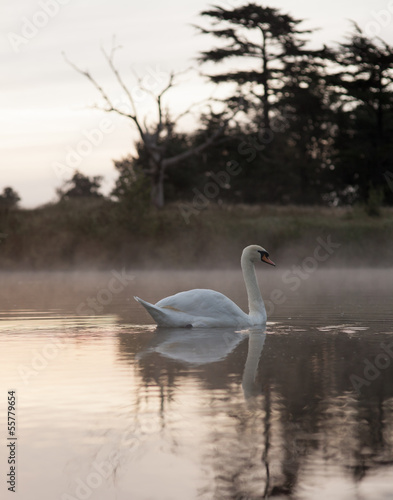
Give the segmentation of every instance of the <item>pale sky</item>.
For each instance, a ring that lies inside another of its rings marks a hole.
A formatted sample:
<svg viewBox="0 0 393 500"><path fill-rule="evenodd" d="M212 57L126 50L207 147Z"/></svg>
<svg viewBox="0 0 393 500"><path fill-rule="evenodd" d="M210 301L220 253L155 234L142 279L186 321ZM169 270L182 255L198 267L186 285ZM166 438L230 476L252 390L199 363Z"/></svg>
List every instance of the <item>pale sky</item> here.
<svg viewBox="0 0 393 500"><path fill-rule="evenodd" d="M2 64L0 103L0 145L1 151L0 174L0 191L7 186L13 187L22 198L21 207L34 207L56 199L55 189L61 185L64 179L70 177L75 166L86 175L104 175L104 192L110 192L116 175L112 160L122 158L132 151L136 133L125 119L90 108L99 101L99 95L85 79L66 64L61 53L65 52L72 61L91 72L115 99L122 99L122 92L117 88L100 50L100 45L110 48L113 34L122 48L117 54L118 68L135 94L139 108L149 116L155 111L150 100L137 92L132 70L137 71L146 84L155 90L171 70L179 71L196 64L194 60L200 50L214 47L216 41L197 34L191 24L203 23L198 14L212 4L224 6L238 6L246 2L237 0L214 1L192 0L185 1L131 0L2 0L0 49ZM375 34L393 45L393 0L332 0L328 2L305 0L271 0L260 5L275 7L298 18L308 20L300 26L304 28L321 28L311 37L315 46L341 40L351 30L350 19L356 21L370 36ZM182 77L184 82L167 95L169 107L175 112L180 112L191 104L211 94L212 88L194 73Z"/></svg>

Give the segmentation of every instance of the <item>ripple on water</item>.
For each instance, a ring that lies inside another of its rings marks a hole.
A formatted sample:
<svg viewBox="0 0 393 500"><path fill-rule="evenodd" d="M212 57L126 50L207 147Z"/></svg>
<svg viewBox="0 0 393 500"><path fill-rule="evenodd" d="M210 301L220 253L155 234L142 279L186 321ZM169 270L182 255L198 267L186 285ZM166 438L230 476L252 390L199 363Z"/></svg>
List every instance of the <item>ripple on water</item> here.
<svg viewBox="0 0 393 500"><path fill-rule="evenodd" d="M271 312L265 333L226 331L156 330L141 307L129 300L134 288L96 316L77 316L74 309L81 300L76 276L67 284L76 298L62 305L57 287L65 285L61 278L51 285L51 293L33 298L38 307L18 306L0 313L0 374L6 386L17 389L18 429L20 442L21 498L31 499L31 492L39 492L40 500L51 500L67 494L75 499L79 480L85 482L98 464L107 463L108 474L90 496L96 500L132 498L211 499L278 497L301 500L333 498L382 500L393 495L391 480L393 472L393 362L371 373L366 371L367 363L382 363L381 343L393 342L393 315L390 302L393 290L393 280L378 272L361 277L343 272L315 274L295 293L285 288L286 301ZM197 274L191 276L245 304L242 284L235 273ZM172 275L161 274L162 284L152 274L141 296L160 298L186 282L176 283ZM279 275L268 274L266 290L285 287ZM358 392L353 382L360 378L365 381ZM97 288L82 293L95 296ZM9 303L18 303L10 296Z"/></svg>

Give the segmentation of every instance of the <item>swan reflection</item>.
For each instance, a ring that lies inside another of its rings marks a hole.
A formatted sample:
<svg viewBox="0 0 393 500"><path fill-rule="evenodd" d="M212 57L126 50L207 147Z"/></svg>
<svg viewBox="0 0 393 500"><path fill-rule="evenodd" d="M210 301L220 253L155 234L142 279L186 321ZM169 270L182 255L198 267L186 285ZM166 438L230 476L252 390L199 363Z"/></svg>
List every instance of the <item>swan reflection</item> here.
<svg viewBox="0 0 393 500"><path fill-rule="evenodd" d="M203 365L222 361L235 350L237 346L248 338L248 351L242 378L242 388L246 399L260 393L255 383L258 366L265 341L266 335L265 331L266 325L262 327L246 329L245 330L208 328L199 329L179 328L173 328L157 329L153 338L143 350L136 354L136 360L141 360L151 353L155 353L178 362L195 365Z"/></svg>
<svg viewBox="0 0 393 500"><path fill-rule="evenodd" d="M154 337L146 348L137 354L136 359L143 359L147 354L155 352L163 356L180 362L200 365L220 361L226 358L246 337L242 331L231 329L220 329L202 328L193 330L188 328L171 328L159 329L158 327Z"/></svg>
<svg viewBox="0 0 393 500"><path fill-rule="evenodd" d="M248 351L242 378L242 388L246 399L255 396L261 392L260 386L257 386L256 381L256 377L259 363L266 337L266 326L262 329L254 329L249 331L248 340Z"/></svg>

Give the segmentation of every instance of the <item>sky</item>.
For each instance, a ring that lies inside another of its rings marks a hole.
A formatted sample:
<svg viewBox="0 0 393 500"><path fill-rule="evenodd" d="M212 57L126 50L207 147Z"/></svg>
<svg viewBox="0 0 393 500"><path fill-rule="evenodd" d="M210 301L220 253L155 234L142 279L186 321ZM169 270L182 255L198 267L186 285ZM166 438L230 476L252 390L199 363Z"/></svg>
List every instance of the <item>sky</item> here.
<svg viewBox="0 0 393 500"><path fill-rule="evenodd" d="M148 119L154 119L154 101L138 90L135 72L152 91L160 90L171 71L182 71L191 66L197 68L195 60L199 52L215 46L215 39L199 35L192 24L204 24L198 13L214 4L228 8L243 5L246 1L228 0L207 2L202 0L173 1L141 0L2 0L2 15L0 21L0 51L2 63L0 102L0 192L9 185L20 194L22 208L32 208L56 200L56 191L76 168L86 175L103 175L103 193L110 193L116 177L113 160L118 160L132 153L137 134L129 120L96 109L101 103L99 95L90 83L68 65L62 54L82 68L90 71L116 102L124 102L124 96L114 80L100 48L111 49L114 35L120 48L116 53L116 64L135 98L140 113ZM270 0L260 5L274 7L305 21L301 26L305 29L320 28L311 37L313 46L342 41L351 30L350 20L355 20L368 35L377 35L393 46L393 0L331 0L327 2L304 0ZM174 114L180 113L193 103L209 96L215 91L195 70L181 75L179 84L167 96L167 104ZM189 118L183 127L192 126Z"/></svg>

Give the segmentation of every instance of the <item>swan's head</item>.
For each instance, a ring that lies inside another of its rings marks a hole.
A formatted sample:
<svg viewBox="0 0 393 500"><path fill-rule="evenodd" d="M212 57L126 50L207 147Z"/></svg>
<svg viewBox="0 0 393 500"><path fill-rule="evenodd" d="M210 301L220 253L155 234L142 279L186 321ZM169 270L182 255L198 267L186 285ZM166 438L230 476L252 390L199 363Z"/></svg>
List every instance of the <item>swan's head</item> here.
<svg viewBox="0 0 393 500"><path fill-rule="evenodd" d="M244 248L242 255L242 259L248 259L252 262L254 263L258 261L261 261L273 266L275 266L274 262L271 261L269 257L269 253L262 247L258 245L251 245Z"/></svg>

